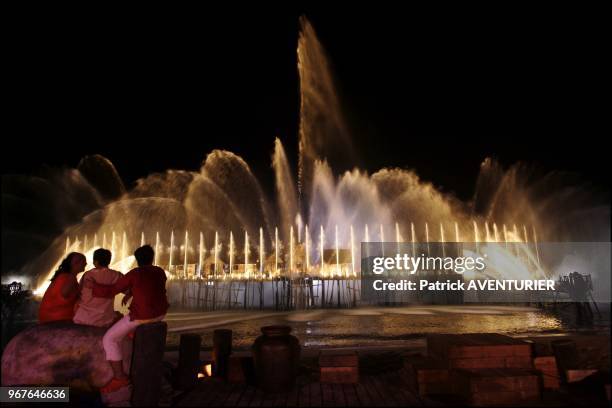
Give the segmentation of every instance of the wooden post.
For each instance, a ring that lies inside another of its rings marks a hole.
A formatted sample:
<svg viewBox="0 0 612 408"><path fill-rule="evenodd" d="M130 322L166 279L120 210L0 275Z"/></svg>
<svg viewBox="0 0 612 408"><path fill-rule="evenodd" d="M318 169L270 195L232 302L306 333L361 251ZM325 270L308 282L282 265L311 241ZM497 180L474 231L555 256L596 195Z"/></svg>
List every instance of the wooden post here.
<svg viewBox="0 0 612 408"><path fill-rule="evenodd" d="M232 331L227 329L218 329L213 331L213 351L212 355L213 359L213 375L217 377L226 378L228 370L229 358L232 351Z"/></svg>
<svg viewBox="0 0 612 408"><path fill-rule="evenodd" d="M197 374L200 369L200 356L201 336L197 334L190 334L183 334L180 336L179 357L178 366L176 371L175 382L178 389L183 390L190 388L197 382Z"/></svg>
<svg viewBox="0 0 612 408"><path fill-rule="evenodd" d="M135 332L133 352L130 373L133 388L132 395L132 406L157 406L160 396L163 364L162 364L166 341L167 325L165 322L155 322L148 324L144 324L138 327Z"/></svg>

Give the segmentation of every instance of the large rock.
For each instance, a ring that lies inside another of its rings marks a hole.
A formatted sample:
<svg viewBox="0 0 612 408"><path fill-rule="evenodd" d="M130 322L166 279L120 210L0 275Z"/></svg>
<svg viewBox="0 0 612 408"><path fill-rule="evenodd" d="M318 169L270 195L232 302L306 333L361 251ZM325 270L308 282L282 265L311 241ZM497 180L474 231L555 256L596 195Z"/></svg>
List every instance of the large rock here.
<svg viewBox="0 0 612 408"><path fill-rule="evenodd" d="M2 355L2 386L21 385L56 385L69 386L74 389L89 391L102 387L110 381L113 376L112 370L106 359L102 345L102 338L106 329L97 327L78 325L68 322L53 322L34 326L21 332L8 343ZM124 354L124 369L129 372L129 363L131 355L131 341L127 338L123 346Z"/></svg>

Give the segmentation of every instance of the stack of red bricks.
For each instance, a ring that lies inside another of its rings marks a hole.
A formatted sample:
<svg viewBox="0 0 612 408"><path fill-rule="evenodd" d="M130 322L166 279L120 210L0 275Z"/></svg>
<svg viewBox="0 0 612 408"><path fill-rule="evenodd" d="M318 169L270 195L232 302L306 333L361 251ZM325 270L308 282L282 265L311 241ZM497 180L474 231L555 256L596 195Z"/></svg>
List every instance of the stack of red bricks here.
<svg viewBox="0 0 612 408"><path fill-rule="evenodd" d="M556 368L549 359L536 360L537 367L534 367L532 344L498 334L484 334L432 335L427 337L428 358L408 358L404 364L413 373L420 395L449 394L461 396L467 404L478 405L514 404L537 401L540 396L541 377L544 372L551 374L544 386L553 386L553 372Z"/></svg>
<svg viewBox="0 0 612 408"><path fill-rule="evenodd" d="M542 377L542 384L545 389L550 389L555 390L560 388L560 378L555 356L549 355L539 356L534 357L534 368L540 372Z"/></svg>
<svg viewBox="0 0 612 408"><path fill-rule="evenodd" d="M356 352L352 351L324 351L319 354L320 381L323 383L336 383L345 384L358 383L359 377L358 356Z"/></svg>

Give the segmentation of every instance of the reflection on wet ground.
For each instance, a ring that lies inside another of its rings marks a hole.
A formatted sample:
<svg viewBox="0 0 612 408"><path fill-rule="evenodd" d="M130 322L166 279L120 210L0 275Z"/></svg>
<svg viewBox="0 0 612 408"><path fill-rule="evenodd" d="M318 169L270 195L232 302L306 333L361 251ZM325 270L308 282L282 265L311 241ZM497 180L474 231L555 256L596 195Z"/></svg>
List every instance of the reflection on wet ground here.
<svg viewBox="0 0 612 408"><path fill-rule="evenodd" d="M577 329L561 314L530 307L510 306L446 306L381 307L282 312L233 311L200 313L170 313L166 319L169 326L168 347L176 347L181 333L188 332L202 334L203 347L212 347L212 331L219 327L233 329L234 348L243 349L248 348L260 333L260 327L275 324L289 324L304 347L353 347L408 346L412 343L420 344L425 333L465 333L494 332L512 335L553 334ZM609 328L609 316L588 327L592 329Z"/></svg>

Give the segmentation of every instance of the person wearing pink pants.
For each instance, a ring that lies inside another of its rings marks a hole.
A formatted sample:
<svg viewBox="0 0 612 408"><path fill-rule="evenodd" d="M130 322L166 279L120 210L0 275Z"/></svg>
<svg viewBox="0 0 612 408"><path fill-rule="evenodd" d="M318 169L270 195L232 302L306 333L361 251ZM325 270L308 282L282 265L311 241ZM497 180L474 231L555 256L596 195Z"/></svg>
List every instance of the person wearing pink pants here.
<svg viewBox="0 0 612 408"><path fill-rule="evenodd" d="M103 338L103 345L107 359L113 369L114 377L104 388L103 392L111 392L129 384L129 380L122 366L122 360L121 343L124 338L142 324L163 320L169 307L166 294L166 275L163 269L153 265L154 252L150 245L146 245L137 249L134 254L137 261L138 267L123 275L113 285L102 285L90 281L93 296L111 298L117 294L129 290L132 295L129 314L118 321L110 327Z"/></svg>

